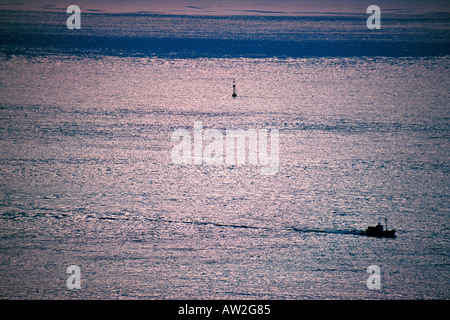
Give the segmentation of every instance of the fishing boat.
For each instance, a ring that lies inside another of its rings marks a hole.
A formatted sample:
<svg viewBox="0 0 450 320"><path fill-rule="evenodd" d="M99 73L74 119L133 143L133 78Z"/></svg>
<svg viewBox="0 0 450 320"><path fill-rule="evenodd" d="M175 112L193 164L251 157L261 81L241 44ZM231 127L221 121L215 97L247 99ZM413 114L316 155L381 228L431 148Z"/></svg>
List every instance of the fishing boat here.
<svg viewBox="0 0 450 320"><path fill-rule="evenodd" d="M379 222L377 226L370 226L366 229L365 234L366 236L382 238L395 238L395 234L396 230L388 230L387 225L387 219L385 219L386 226L386 230Z"/></svg>

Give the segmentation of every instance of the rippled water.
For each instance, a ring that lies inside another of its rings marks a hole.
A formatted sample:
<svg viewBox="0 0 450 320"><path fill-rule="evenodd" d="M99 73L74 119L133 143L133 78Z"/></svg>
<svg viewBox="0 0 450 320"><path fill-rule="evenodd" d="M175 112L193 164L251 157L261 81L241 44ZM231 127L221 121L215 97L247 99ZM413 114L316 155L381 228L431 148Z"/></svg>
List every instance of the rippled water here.
<svg viewBox="0 0 450 320"><path fill-rule="evenodd" d="M448 298L448 155L448 58L396 59L392 58L244 59L206 59L176 60L137 58L71 58L63 57L2 57L1 66L1 271L1 296L5 298L258 298L281 299L334 298ZM192 131L195 120L202 121L204 129L257 128L280 129L280 169L277 175L262 176L258 166L176 165L170 162L171 134L177 127ZM399 235L396 239L368 238L357 233L386 216ZM69 292L65 285L67 265L80 265L83 289ZM377 291L366 288L368 265L379 265L382 272L382 289ZM232 77L236 79L239 96L235 100L230 97Z"/></svg>
<svg viewBox="0 0 450 320"><path fill-rule="evenodd" d="M21 13L5 11L0 14L0 188L0 297L6 299L441 299L449 299L449 89L448 22L433 14L409 20L387 17L379 34L368 34L360 17L203 17L136 15L84 15L82 32L74 36L64 29L64 13ZM194 121L201 121L203 130L216 129L225 136L227 129L279 129L279 169L276 175L261 175L261 165L237 165L175 164L171 159L173 131L184 128L194 137ZM385 219L398 232L395 239L370 238L360 234L369 226ZM79 265L81 272L81 290L67 290L68 265ZM366 284L370 264L381 268L381 290L369 290ZM238 98L231 98L233 78L236 82ZM106 27L112 23L117 28L111 35Z"/></svg>

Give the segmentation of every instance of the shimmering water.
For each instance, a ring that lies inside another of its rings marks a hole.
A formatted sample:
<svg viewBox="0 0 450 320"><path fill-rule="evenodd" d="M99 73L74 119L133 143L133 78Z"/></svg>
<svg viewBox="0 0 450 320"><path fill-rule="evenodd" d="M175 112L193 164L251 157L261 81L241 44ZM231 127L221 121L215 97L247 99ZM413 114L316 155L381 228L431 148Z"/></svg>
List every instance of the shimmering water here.
<svg viewBox="0 0 450 320"><path fill-rule="evenodd" d="M0 298L31 299L449 299L449 116L449 57L444 55L387 56L319 55L307 57L278 57L269 49L264 57L212 57L207 54L177 58L154 54L96 55L92 48L82 54L68 54L60 43L45 49L28 44L23 46L12 43L3 46L0 64ZM177 165L171 162L172 132L182 127L193 133L194 121L202 121L203 129L244 129L279 129L280 167L277 175L261 176L260 167L251 165ZM358 233L386 217L397 233L397 239L368 238ZM68 265L80 265L82 289L70 291L66 286ZM370 264L381 268L381 290L369 290L366 284ZM236 79L238 98L231 99L231 80Z"/></svg>

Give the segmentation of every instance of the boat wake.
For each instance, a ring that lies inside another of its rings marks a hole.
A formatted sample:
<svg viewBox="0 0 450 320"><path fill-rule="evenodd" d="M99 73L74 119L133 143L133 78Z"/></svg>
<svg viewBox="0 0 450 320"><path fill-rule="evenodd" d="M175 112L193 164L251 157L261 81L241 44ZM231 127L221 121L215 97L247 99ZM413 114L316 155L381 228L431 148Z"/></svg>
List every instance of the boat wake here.
<svg viewBox="0 0 450 320"><path fill-rule="evenodd" d="M274 231L277 229L266 227L254 226L233 224L219 223L214 222L196 221L183 221L165 220L165 222L172 223L178 223L200 225L207 225L219 227L241 228L244 229L256 229ZM354 235L366 235L365 231L361 230L354 229L346 230L324 229L306 229L294 227L288 227L287 230L291 230L296 232L305 233L316 233L331 234Z"/></svg>
<svg viewBox="0 0 450 320"><path fill-rule="evenodd" d="M184 220L180 220L160 219L148 219L146 220L155 221L169 223L185 224L196 225L211 226L220 227L224 227L242 229L252 229L269 230L273 230L272 228L266 227L254 226L239 224L231 224L215 222L206 221Z"/></svg>
<svg viewBox="0 0 450 320"><path fill-rule="evenodd" d="M301 229L296 227L292 227L292 230L302 233L315 233L334 234L354 235L365 235L365 231L361 230L353 229L349 230L345 230L325 229Z"/></svg>
<svg viewBox="0 0 450 320"><path fill-rule="evenodd" d="M163 221L167 223L176 223L198 225L206 225L218 227L225 227L247 229L255 229L271 231L281 230L281 229L266 227L245 225L241 224L232 224L222 223L203 221L190 221L168 220L158 220L159 222ZM330 234L353 235L366 235L365 230L350 229L346 230L326 229L307 229L295 227L288 227L284 230L289 230L301 233L317 233Z"/></svg>
<svg viewBox="0 0 450 320"><path fill-rule="evenodd" d="M332 234L349 235L354 235L373 236L367 233L367 231L355 229L322 229L291 227L282 228L278 228L259 226L255 226L243 224L238 224L218 222L207 221L185 220L176 220L160 218L148 218L145 220L149 221L169 223L184 224L203 226L221 227L241 229L251 229L258 230L275 231L273 232L284 230L292 231L300 233ZM107 217L100 217L97 219L118 220L117 218Z"/></svg>

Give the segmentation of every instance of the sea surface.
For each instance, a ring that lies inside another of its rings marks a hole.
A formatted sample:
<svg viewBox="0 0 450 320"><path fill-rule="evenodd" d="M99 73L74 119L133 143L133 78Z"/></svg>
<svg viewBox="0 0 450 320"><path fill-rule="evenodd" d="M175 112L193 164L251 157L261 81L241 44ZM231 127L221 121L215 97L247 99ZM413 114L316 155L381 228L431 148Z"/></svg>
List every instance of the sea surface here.
<svg viewBox="0 0 450 320"><path fill-rule="evenodd" d="M444 13L383 15L381 30L367 30L367 14L327 14L296 17L251 16L201 16L85 13L80 30L67 30L65 12L26 12L0 11L0 299L450 299L449 158L450 16ZM262 175L260 165L197 164L181 165L171 161L173 131L182 128L194 134L194 121L202 121L203 130L216 129L225 135L227 129L279 129L279 171L273 175ZM360 234L368 227L388 218L388 227L398 230L396 239L372 238ZM80 266L81 289L69 290L66 284L70 264ZM368 289L368 266L380 266L381 289ZM231 98L233 79L236 84L237 98Z"/></svg>

